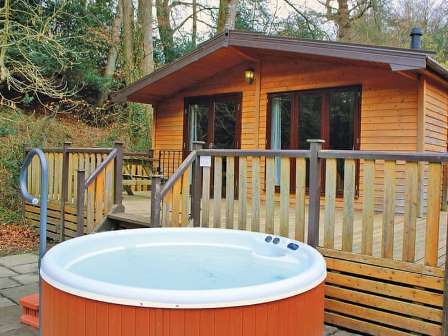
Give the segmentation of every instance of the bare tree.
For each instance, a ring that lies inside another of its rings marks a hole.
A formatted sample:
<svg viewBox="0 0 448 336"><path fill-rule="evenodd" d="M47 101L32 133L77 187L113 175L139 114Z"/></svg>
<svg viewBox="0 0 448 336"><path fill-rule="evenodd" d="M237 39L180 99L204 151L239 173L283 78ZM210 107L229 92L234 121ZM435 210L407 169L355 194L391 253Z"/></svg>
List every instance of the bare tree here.
<svg viewBox="0 0 448 336"><path fill-rule="evenodd" d="M337 28L337 39L340 40L350 41L352 38L352 30L354 21L360 19L372 6L374 0L356 0L352 1L346 0L318 0L325 8L326 13L325 15L328 20L333 21ZM336 1L336 7L334 4Z"/></svg>

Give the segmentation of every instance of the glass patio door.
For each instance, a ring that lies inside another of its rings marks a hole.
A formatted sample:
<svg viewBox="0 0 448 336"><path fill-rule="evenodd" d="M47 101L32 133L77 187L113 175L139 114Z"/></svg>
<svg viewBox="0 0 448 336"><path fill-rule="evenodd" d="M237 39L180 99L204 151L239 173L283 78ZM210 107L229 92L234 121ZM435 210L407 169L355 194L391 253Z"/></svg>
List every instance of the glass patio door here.
<svg viewBox="0 0 448 336"><path fill-rule="evenodd" d="M341 88L274 94L270 96L270 118L268 128L270 127L269 148L274 149L310 149L306 139L325 139L324 149L346 149L350 150L358 148L359 116L359 105L360 87L351 87L349 88ZM343 192L343 181L344 169L342 161L337 164L337 192ZM276 185L280 185L280 159L276 157L275 180Z"/></svg>
<svg viewBox="0 0 448 336"><path fill-rule="evenodd" d="M193 141L204 141L206 148L229 149L239 148L240 144L240 118L241 94L233 94L229 95L207 96L187 98L185 106L185 118L187 122L187 128L184 128L184 149L191 150Z"/></svg>
<svg viewBox="0 0 448 336"><path fill-rule="evenodd" d="M185 120L187 121L184 125L184 149L192 150L193 141L201 141L205 142L205 148L222 149L236 149L240 148L241 112L241 94L228 94L224 95L196 97L186 99L185 110ZM224 158L223 165L222 180L221 184L222 196L225 197L226 175L227 166ZM238 161L236 158L235 163L235 184L234 196L238 195ZM213 192L214 171L212 166L211 173L211 180L210 193L212 198Z"/></svg>

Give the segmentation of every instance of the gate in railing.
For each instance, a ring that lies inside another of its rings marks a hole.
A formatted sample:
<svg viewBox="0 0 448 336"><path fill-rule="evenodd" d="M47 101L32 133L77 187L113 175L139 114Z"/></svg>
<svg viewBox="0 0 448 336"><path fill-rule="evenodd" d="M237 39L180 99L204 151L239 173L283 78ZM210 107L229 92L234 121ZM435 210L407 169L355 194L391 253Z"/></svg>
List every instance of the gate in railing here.
<svg viewBox="0 0 448 336"><path fill-rule="evenodd" d="M412 333L427 335L442 335L446 319L445 280L447 214L441 211L441 201L446 202L446 188L442 188L442 170L448 159L448 154L321 150L321 141L311 141L311 150L205 150L196 148L162 187L158 176L153 178L151 221L153 226L187 226L220 227L273 233L307 242L321 250L327 260L328 274L326 285L326 308L325 317L327 322L374 335L405 335ZM338 193L337 184L343 185L342 193ZM359 196L355 191L359 179Z"/></svg>
<svg viewBox="0 0 448 336"><path fill-rule="evenodd" d="M49 184L48 189L48 236L53 239L61 241L68 237L72 237L97 230L104 221L107 214L115 208L120 208L122 203L121 199L122 187L122 164L123 156L122 143L116 142L113 148L72 148L68 142L61 148L45 148L44 150L48 165ZM28 170L27 186L31 195L38 195L40 190L40 169L37 159L34 159ZM26 203L25 208L25 218L34 225L38 227L39 206Z"/></svg>

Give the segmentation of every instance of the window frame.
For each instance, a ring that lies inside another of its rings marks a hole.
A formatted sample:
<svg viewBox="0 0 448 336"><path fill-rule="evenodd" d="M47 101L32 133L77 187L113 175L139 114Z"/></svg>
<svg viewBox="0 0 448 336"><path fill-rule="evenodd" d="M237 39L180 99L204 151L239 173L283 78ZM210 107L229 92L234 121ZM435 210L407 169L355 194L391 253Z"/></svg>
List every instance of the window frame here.
<svg viewBox="0 0 448 336"><path fill-rule="evenodd" d="M323 145L323 149L329 149L330 128L329 126L330 118L329 113L330 109L329 102L329 98L330 94L345 91L353 91L358 93L355 97L355 107L353 125L353 150L360 150L361 111L362 91L362 85L352 85L348 86L343 86L323 88L274 92L268 93L267 106L265 148L271 149L271 134L272 112L272 98L279 96L291 95L291 114L290 137L290 147L287 149L299 149L299 129L293 125L298 125L300 114L300 95L321 95L323 99L321 110L321 139L326 140ZM359 197L359 177L360 167L359 160L357 160L355 170L355 196ZM322 165L321 179L322 191L325 190L325 164ZM291 161L290 175L295 177L295 162ZM291 177L290 190L293 194L295 191L295 180ZM278 185L275 191L279 191Z"/></svg>
<svg viewBox="0 0 448 336"><path fill-rule="evenodd" d="M208 132L207 142L204 147L209 149L210 139L214 139L214 120L215 116L214 105L215 102L222 102L230 99L234 99L237 102L238 106L236 113L235 138L235 149L241 148L241 144L242 102L242 92L233 92L231 93L218 94L212 95L190 96L184 97L183 129L183 144L182 146L185 153L190 149L188 147L190 134L189 133L189 105L197 103L201 103L208 104L208 123L207 134Z"/></svg>

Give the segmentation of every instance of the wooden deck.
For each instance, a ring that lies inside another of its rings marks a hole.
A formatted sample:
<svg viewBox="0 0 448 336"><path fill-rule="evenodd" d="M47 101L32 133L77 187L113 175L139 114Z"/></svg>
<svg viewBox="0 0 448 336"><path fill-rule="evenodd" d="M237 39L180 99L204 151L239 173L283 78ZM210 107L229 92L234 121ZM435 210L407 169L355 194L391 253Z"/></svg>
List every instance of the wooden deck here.
<svg viewBox="0 0 448 336"><path fill-rule="evenodd" d="M114 219L133 222L141 226L150 224L150 196L149 192L136 192L134 196L123 195L123 203L125 207L125 213L113 214ZM423 263L425 237L426 233L426 218L417 218L416 250L415 254L417 263ZM447 212L442 212L440 217L439 236L439 244L438 265L443 267L445 263L447 224ZM394 259L401 259L403 236L403 224L404 220L402 215L395 215L394 228ZM374 223L373 256L380 257L381 251L381 244L383 213L376 213L374 217ZM361 254L362 212L358 209L354 214L354 230L353 253ZM335 249L341 249L342 245L342 225L343 211L339 207L336 211L335 234ZM275 209L275 233L279 234L279 204L277 203ZM262 201L260 212L261 212L261 232L265 227L265 207ZM293 238L294 209L290 207L290 237ZM224 227L225 219L225 202L223 199L221 210L221 227ZM251 220L252 209L248 206L247 213L247 225L249 230ZM320 234L319 246L323 246L323 233L322 224ZM322 222L324 218L324 212L322 207L320 217ZM237 221L238 211L235 211L235 218L234 222L237 226ZM237 201L235 201L235 210L237 210ZM211 225L214 223L210 220ZM209 203L213 203L212 199Z"/></svg>

